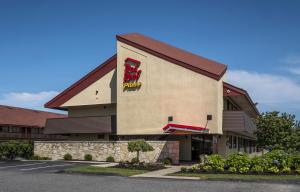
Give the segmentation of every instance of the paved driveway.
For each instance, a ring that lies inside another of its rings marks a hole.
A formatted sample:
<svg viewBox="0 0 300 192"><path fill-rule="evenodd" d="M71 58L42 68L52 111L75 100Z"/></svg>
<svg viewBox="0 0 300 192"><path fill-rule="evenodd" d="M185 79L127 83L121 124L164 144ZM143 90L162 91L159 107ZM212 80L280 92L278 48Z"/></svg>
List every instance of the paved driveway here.
<svg viewBox="0 0 300 192"><path fill-rule="evenodd" d="M56 173L56 172L69 167L72 167L81 165L80 163L62 162L51 161L51 162L30 161L24 162L0 162L0 192L22 192L26 191L31 192L71 192L82 191L87 192L91 191L112 192L185 192L233 192L248 191L259 192L263 191L270 192L282 191L287 192L300 192L300 185L288 184L252 183L254 182L234 182L212 181L200 181L163 179L143 178L132 178L113 176L100 176L68 174Z"/></svg>
<svg viewBox="0 0 300 192"><path fill-rule="evenodd" d="M68 162L58 161L0 161L0 173L5 172L34 173L54 173L64 169L82 165L81 163Z"/></svg>

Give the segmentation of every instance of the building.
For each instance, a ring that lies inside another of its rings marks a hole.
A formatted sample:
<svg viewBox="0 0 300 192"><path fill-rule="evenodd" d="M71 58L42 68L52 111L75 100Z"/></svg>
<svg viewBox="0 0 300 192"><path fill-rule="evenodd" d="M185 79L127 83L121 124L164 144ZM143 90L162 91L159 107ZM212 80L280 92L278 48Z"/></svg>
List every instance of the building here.
<svg viewBox="0 0 300 192"><path fill-rule="evenodd" d="M0 105L0 141L19 139L30 140L46 140L65 139L65 137L58 135L47 135L43 134L46 121L47 118L64 118L68 116L60 114L34 110L15 107L7 106Z"/></svg>
<svg viewBox="0 0 300 192"><path fill-rule="evenodd" d="M260 113L246 91L226 82L226 74L227 66L169 45L137 33L116 36L117 42L117 49L116 54L46 104L44 107L68 111L68 118L47 120L45 134L61 134L69 136L69 140L108 141L126 141L134 139L143 139L154 141L177 141L179 145L179 160L197 160L200 154L218 153L224 155L237 151L252 153L255 149L255 137L253 133L255 126L253 119Z"/></svg>

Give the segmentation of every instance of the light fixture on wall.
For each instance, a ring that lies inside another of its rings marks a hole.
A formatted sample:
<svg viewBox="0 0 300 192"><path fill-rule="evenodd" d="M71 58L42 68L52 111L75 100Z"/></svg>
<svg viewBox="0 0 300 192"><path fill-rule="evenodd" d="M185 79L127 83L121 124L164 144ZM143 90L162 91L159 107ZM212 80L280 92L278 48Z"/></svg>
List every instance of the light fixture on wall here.
<svg viewBox="0 0 300 192"><path fill-rule="evenodd" d="M173 120L173 116L168 116L168 122L172 122Z"/></svg>
<svg viewBox="0 0 300 192"><path fill-rule="evenodd" d="M212 120L212 115L207 115L207 121Z"/></svg>

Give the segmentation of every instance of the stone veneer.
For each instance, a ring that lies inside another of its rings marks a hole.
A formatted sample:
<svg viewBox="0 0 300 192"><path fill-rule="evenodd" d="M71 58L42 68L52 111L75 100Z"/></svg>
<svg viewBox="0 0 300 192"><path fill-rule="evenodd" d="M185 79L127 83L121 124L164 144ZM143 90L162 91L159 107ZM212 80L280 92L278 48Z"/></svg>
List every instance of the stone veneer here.
<svg viewBox="0 0 300 192"><path fill-rule="evenodd" d="M108 156L113 156L116 162L125 161L131 161L132 158L136 157L136 153L132 153L127 150L128 141L34 141L34 154L44 157L49 157L53 160L63 159L63 157L66 153L70 153L74 159L84 160L84 154L90 154L93 156L93 160L101 161L105 161ZM140 160L146 162L157 162L163 159L168 157L172 159L174 164L179 164L179 141L147 141L154 149L154 151L148 152L140 152Z"/></svg>

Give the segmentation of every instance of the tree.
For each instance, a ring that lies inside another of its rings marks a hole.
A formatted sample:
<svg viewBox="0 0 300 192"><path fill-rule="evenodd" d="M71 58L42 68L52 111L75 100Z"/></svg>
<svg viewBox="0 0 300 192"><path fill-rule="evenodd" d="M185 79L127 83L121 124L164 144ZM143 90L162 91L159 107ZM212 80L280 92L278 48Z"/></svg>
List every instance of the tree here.
<svg viewBox="0 0 300 192"><path fill-rule="evenodd" d="M256 134L258 139L257 143L259 147L271 147L272 149L295 150L300 150L300 140L299 123L295 119L295 115L287 114L289 113L284 113L280 114L279 112L275 111L273 112L262 113L256 120L257 129Z"/></svg>
<svg viewBox="0 0 300 192"><path fill-rule="evenodd" d="M135 140L137 141L132 141L128 143L128 151L131 152L137 152L137 156L136 157L138 163L139 161L139 159L140 151L145 152L152 151L154 150L153 147L143 140Z"/></svg>

